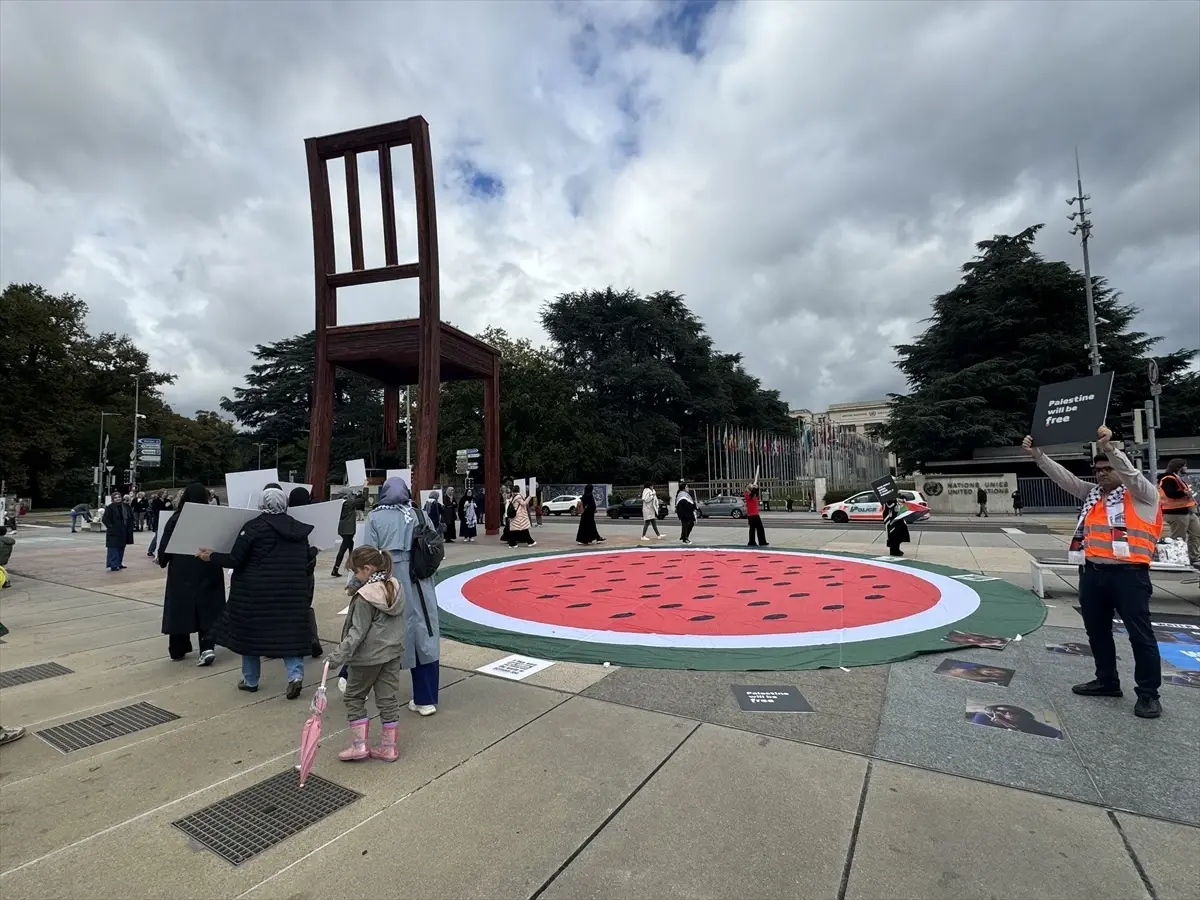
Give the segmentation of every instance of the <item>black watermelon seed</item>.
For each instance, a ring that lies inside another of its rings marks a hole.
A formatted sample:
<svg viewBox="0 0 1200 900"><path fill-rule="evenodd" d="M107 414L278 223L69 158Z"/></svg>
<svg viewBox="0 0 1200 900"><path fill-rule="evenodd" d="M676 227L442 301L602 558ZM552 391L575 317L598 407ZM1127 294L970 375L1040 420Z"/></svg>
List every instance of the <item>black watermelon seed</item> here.
<svg viewBox="0 0 1200 900"><path fill-rule="evenodd" d="M786 614L780 613L773 613L763 617L763 620L778 620L787 618Z"/></svg>
<svg viewBox="0 0 1200 900"><path fill-rule="evenodd" d="M756 589L743 589L738 591L738 594L751 594L756 592Z"/></svg>
<svg viewBox="0 0 1200 900"><path fill-rule="evenodd" d="M875 590L882 589L890 588L890 585L886 584L876 584L872 586Z"/></svg>
<svg viewBox="0 0 1200 900"><path fill-rule="evenodd" d="M623 582L627 580L623 577L614 577L616 578L612 578L609 580L616 582Z"/></svg>
<svg viewBox="0 0 1200 900"><path fill-rule="evenodd" d="M844 571L844 567L839 567L831 569L831 571L835 572L839 572Z"/></svg>
<svg viewBox="0 0 1200 900"><path fill-rule="evenodd" d="M827 580L832 579L836 576L830 575L822 575L817 577L822 580Z"/></svg>
<svg viewBox="0 0 1200 900"><path fill-rule="evenodd" d="M529 580L526 578L515 578L510 580L515 583L523 582L527 582Z"/></svg>
<svg viewBox="0 0 1200 900"><path fill-rule="evenodd" d="M590 607L591 603L585 602L583 603L578 603L569 605L565 608L570 609L574 609Z"/></svg>
<svg viewBox="0 0 1200 900"><path fill-rule="evenodd" d="M788 596L794 598L800 598L809 596L809 593L803 592L793 593Z"/></svg>
<svg viewBox="0 0 1200 900"><path fill-rule="evenodd" d="M634 616L634 612L624 612L611 615L610 618L617 619L633 617Z"/></svg>
<svg viewBox="0 0 1200 900"><path fill-rule="evenodd" d="M653 588L661 586L656 583L649 583L639 586L642 588Z"/></svg>
<svg viewBox="0 0 1200 900"><path fill-rule="evenodd" d="M555 589L562 589L576 587L571 583L567 583L563 584L554 585Z"/></svg>
<svg viewBox="0 0 1200 900"><path fill-rule="evenodd" d="M770 576L761 576L754 579L757 581L768 581L770 580Z"/></svg>
<svg viewBox="0 0 1200 900"><path fill-rule="evenodd" d="M875 575L871 574L865 574L867 575L862 575L861 574L860 579L873 579Z"/></svg>
<svg viewBox="0 0 1200 900"><path fill-rule="evenodd" d="M680 608L683 604L675 603L669 603L658 606L658 608L663 609L671 609Z"/></svg>
<svg viewBox="0 0 1200 900"><path fill-rule="evenodd" d="M640 599L649 599L660 598L661 594L652 593L650 594L645 594L641 595Z"/></svg>
<svg viewBox="0 0 1200 900"><path fill-rule="evenodd" d="M714 583L705 583L697 586L702 589L714 588L718 585Z"/></svg>
<svg viewBox="0 0 1200 900"><path fill-rule="evenodd" d="M824 586L829 587L843 586L843 582L835 581L829 582Z"/></svg>
<svg viewBox="0 0 1200 900"><path fill-rule="evenodd" d="M843 609L845 605L837 604L830 605L824 606L821 608L824 610L834 610Z"/></svg>
<svg viewBox="0 0 1200 900"><path fill-rule="evenodd" d="M700 600L712 599L714 595L710 594L702 594L694 596L694 599Z"/></svg>
<svg viewBox="0 0 1200 900"><path fill-rule="evenodd" d="M602 593L611 592L611 589L607 588L598 588L591 591L593 593Z"/></svg>
<svg viewBox="0 0 1200 900"><path fill-rule="evenodd" d="M818 561L817 560L816 565L821 566L827 566L831 564L827 561Z"/></svg>
<svg viewBox="0 0 1200 900"><path fill-rule="evenodd" d="M750 601L746 606L755 607L770 605L768 601L757 600L759 601Z"/></svg>
<svg viewBox="0 0 1200 900"><path fill-rule="evenodd" d="M568 577L569 580L576 580L583 579L587 576L581 575L573 575Z"/></svg>
<svg viewBox="0 0 1200 900"><path fill-rule="evenodd" d="M689 621L704 621L711 620L716 617L712 615L698 615L690 618Z"/></svg>
<svg viewBox="0 0 1200 900"><path fill-rule="evenodd" d="M543 594L538 596L536 599L553 599L559 596L556 594Z"/></svg>
<svg viewBox="0 0 1200 900"><path fill-rule="evenodd" d="M523 592L528 590L528 588L524 586L517 586L519 587L514 587L507 589L509 593L510 592Z"/></svg>
<svg viewBox="0 0 1200 900"><path fill-rule="evenodd" d="M884 595L880 594L872 594L870 595L866 595L864 599L872 599L870 600L879 599L884 599Z"/></svg>
<svg viewBox="0 0 1200 900"><path fill-rule="evenodd" d="M785 586L789 586L791 582L780 581L782 582L774 582L772 586L776 587Z"/></svg>
<svg viewBox="0 0 1200 900"><path fill-rule="evenodd" d="M666 576L666 580L679 580L683 578L683 576L676 575L672 575L670 576Z"/></svg>

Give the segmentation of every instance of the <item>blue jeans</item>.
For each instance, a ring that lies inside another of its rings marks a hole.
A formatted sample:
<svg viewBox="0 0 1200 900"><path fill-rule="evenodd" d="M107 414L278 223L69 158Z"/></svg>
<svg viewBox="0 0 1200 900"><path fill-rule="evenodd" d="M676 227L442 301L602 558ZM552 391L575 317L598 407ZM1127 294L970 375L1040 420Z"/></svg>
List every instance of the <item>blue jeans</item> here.
<svg viewBox="0 0 1200 900"><path fill-rule="evenodd" d="M123 566L123 558L125 550L125 545L118 547L110 547L106 548L106 567L111 570L118 569Z"/></svg>
<svg viewBox="0 0 1200 900"><path fill-rule="evenodd" d="M261 669L261 658L257 656L248 656L242 655L242 679L247 686L254 687L258 686ZM288 682L302 681L304 673L304 662L302 657L285 657L283 660L286 666Z"/></svg>
<svg viewBox="0 0 1200 900"><path fill-rule="evenodd" d="M73 511L69 514L71 521L71 527L72 531L75 531L77 526L77 520L84 519L89 525L92 521L90 514L84 513L77 513Z"/></svg>
<svg viewBox="0 0 1200 900"><path fill-rule="evenodd" d="M147 556L153 557L157 546L158 536L157 531L154 531L152 539L147 550Z"/></svg>

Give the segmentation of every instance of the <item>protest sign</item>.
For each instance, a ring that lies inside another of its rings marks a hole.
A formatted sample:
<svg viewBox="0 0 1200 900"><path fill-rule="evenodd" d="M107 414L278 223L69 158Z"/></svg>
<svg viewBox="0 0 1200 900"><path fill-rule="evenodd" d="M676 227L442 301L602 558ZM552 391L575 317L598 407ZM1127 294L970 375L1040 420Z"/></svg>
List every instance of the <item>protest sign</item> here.
<svg viewBox="0 0 1200 900"><path fill-rule="evenodd" d="M1108 409L1113 380L1112 372L1043 386L1039 389L1031 432L1035 447L1095 441L1098 428L1104 424Z"/></svg>

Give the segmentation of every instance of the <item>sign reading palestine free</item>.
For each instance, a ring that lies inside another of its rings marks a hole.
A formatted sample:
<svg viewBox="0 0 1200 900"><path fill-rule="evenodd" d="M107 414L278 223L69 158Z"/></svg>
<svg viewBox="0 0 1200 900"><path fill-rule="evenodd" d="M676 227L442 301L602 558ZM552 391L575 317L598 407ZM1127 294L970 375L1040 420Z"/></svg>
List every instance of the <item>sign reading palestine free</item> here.
<svg viewBox="0 0 1200 900"><path fill-rule="evenodd" d="M1111 372L1043 386L1039 390L1030 434L1035 446L1089 442L1095 440L1098 428L1104 424L1108 409L1114 376Z"/></svg>

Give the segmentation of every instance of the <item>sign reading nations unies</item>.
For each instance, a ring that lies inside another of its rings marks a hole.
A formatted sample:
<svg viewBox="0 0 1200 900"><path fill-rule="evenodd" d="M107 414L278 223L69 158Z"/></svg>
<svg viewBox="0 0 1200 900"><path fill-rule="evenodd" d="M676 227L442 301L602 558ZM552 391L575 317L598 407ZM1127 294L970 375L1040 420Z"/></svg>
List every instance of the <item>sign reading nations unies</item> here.
<svg viewBox="0 0 1200 900"><path fill-rule="evenodd" d="M1108 409L1114 376L1111 372L1055 384L1045 385L1039 389L1031 432L1035 446L1089 442L1095 440L1098 428L1104 424Z"/></svg>

